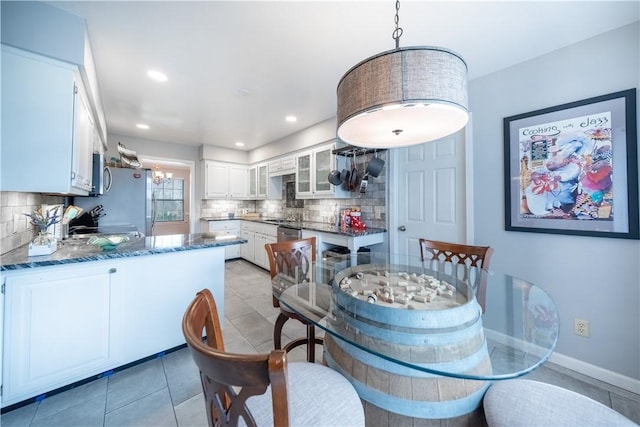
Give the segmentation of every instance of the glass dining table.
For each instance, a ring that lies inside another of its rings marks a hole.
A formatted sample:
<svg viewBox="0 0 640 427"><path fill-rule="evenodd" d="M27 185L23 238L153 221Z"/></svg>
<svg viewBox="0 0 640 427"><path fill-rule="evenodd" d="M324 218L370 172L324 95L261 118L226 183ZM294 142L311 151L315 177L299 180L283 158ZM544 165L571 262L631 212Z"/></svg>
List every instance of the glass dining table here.
<svg viewBox="0 0 640 427"><path fill-rule="evenodd" d="M320 259L279 274L272 279L272 290L283 308L294 312L324 331L323 362L346 376L356 388L364 402L382 413L375 416L393 417L399 423L403 417L426 419L467 417L469 426L478 421L468 417L477 412L484 394L492 381L505 380L525 375L548 360L555 347L559 330L559 317L554 302L542 288L517 277L455 264L423 261L416 257L371 253L369 262L338 270L335 263Z"/></svg>

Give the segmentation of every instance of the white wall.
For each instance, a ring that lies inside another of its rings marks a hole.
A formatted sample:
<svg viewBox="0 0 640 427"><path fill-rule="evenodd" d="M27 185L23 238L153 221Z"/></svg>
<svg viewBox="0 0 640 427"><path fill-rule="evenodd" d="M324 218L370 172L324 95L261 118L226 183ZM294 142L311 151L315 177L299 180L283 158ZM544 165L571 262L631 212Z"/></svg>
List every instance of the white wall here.
<svg viewBox="0 0 640 427"><path fill-rule="evenodd" d="M470 109L473 113L474 169L474 221L484 226L476 228L474 241L479 244L489 244L495 248L492 269L527 279L545 289L554 299L560 314L561 330L556 353L552 360L579 370L609 380L640 391L640 246L639 240L630 240L504 231L504 211L503 168L495 166L503 163L503 118L509 116L631 88L640 88L640 60L639 53L640 25L636 23L469 82ZM573 334L573 322L575 317L590 320L591 338L584 338Z"/></svg>
<svg viewBox="0 0 640 427"><path fill-rule="evenodd" d="M249 154L249 163L256 163L271 158L286 154L290 154L304 149L336 138L336 118L332 117L322 122L316 124L290 135L253 150Z"/></svg>

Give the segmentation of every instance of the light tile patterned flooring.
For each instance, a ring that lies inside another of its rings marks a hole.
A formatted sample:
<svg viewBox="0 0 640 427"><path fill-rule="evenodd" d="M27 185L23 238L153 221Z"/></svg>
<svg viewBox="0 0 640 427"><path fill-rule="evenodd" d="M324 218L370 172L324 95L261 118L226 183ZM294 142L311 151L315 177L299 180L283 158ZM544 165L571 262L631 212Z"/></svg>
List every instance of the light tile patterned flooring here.
<svg viewBox="0 0 640 427"><path fill-rule="evenodd" d="M46 398L38 403L32 403L1 415L0 422L1 427L72 426L86 427L145 426L153 427L168 426L207 426L207 422L197 368L192 361L187 349L181 349L105 377ZM272 308L269 281L267 272L244 261L238 260L226 263L224 339L228 351L243 353L266 353L273 347L272 328L277 316L277 309ZM562 386L581 393L615 409L640 424L640 396L549 363L526 377ZM303 336L306 329L297 322L288 321L285 327L285 338ZM306 358L304 349L297 348L289 356L290 360L302 361ZM319 348L317 354L321 357Z"/></svg>

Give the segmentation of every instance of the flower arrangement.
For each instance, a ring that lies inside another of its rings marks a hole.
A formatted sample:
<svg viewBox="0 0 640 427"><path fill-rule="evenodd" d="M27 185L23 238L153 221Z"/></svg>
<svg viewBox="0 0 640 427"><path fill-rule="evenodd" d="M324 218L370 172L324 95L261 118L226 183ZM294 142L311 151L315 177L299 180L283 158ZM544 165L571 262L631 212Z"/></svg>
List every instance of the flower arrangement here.
<svg viewBox="0 0 640 427"><path fill-rule="evenodd" d="M57 208L53 208L48 210L44 214L42 208L40 208L31 214L23 214L30 219L30 223L36 227L40 233L46 233L48 228L52 225L59 223L61 218L59 217L57 212Z"/></svg>

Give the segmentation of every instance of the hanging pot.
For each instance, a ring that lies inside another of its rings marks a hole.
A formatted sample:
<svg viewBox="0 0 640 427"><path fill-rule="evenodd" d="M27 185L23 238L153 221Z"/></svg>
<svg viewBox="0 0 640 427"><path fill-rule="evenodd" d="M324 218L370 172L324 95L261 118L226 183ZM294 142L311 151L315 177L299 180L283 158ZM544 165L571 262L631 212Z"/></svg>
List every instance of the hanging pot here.
<svg viewBox="0 0 640 427"><path fill-rule="evenodd" d="M349 191L352 192L357 190L358 179L359 175L356 165L355 160L355 152L354 155L352 162L352 168L350 178L349 187Z"/></svg>
<svg viewBox="0 0 640 427"><path fill-rule="evenodd" d="M341 179L341 175L340 171L336 170L332 170L329 174L328 176L328 180L331 184L335 185L339 185L343 182Z"/></svg>
<svg viewBox="0 0 640 427"><path fill-rule="evenodd" d="M377 157L377 151L376 151L373 158L370 161L365 172L374 177L378 177L382 171L383 168L385 163L384 160L381 159Z"/></svg>
<svg viewBox="0 0 640 427"><path fill-rule="evenodd" d="M340 176L341 182L348 182L350 179L350 171L347 164L346 164L344 168L342 170ZM348 159L347 162L348 164Z"/></svg>

